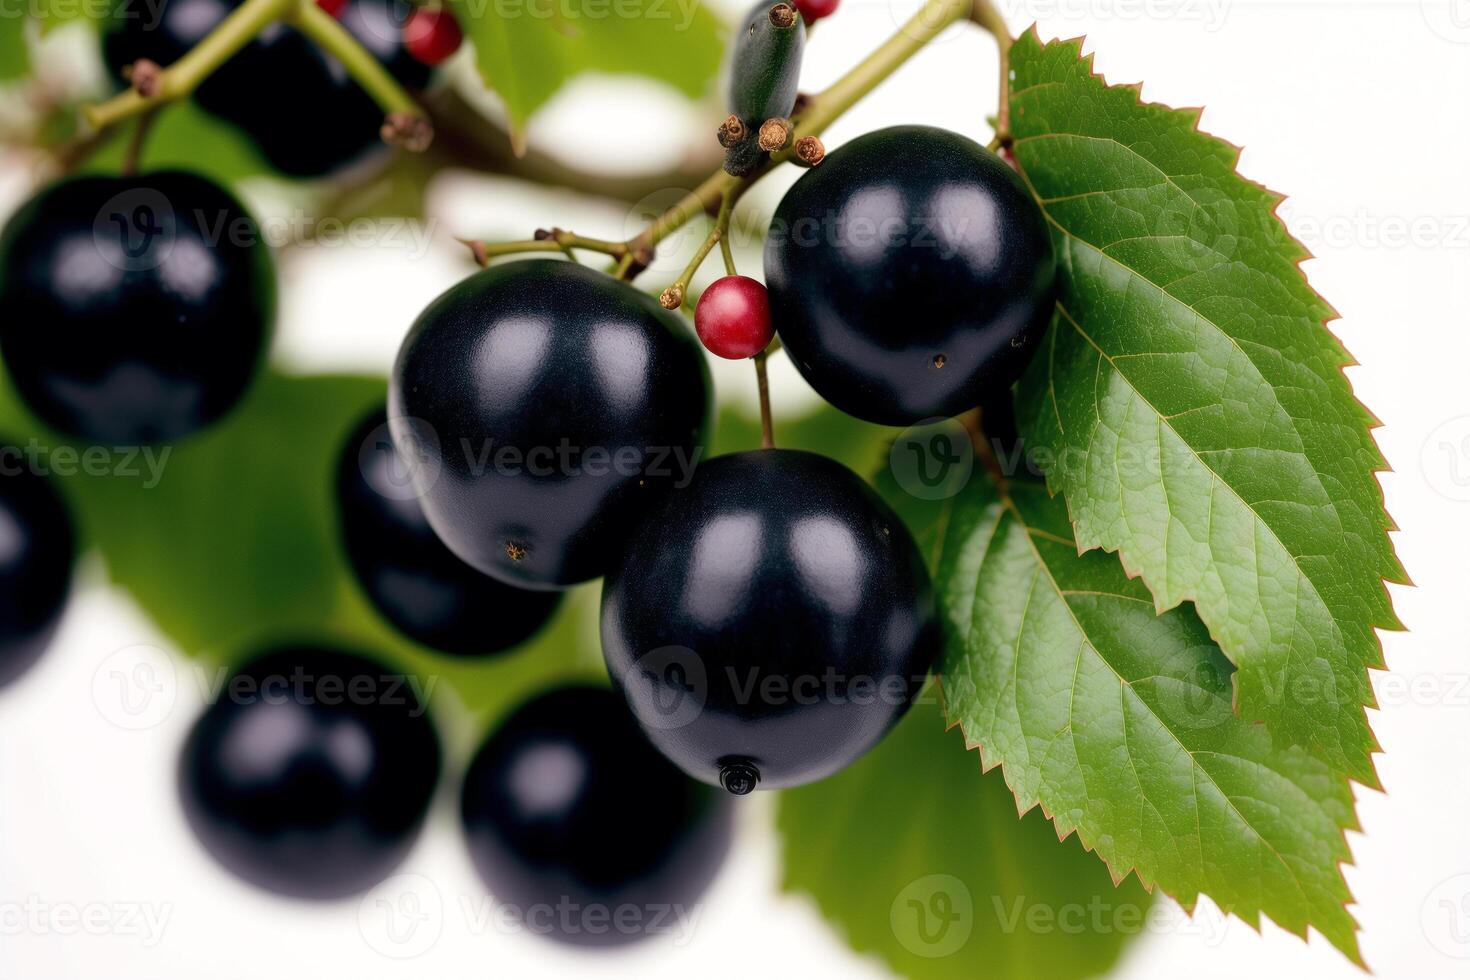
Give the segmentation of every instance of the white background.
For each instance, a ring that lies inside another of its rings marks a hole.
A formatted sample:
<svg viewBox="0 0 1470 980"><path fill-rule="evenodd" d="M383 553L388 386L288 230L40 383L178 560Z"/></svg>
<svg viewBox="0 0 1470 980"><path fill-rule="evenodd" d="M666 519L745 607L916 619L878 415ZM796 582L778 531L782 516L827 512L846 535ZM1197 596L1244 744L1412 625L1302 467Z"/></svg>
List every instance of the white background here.
<svg viewBox="0 0 1470 980"><path fill-rule="evenodd" d="M1470 3L1268 0L1017 0L1004 8L1015 31L1038 19L1044 37L1084 35L1110 82L1145 81L1144 97L1176 105L1205 105L1202 128L1243 146L1242 172L1289 195L1282 215L1316 253L1305 272L1342 315L1332 328L1362 364L1348 372L1357 394L1385 423L1376 435L1394 471L1382 477L1399 553L1418 587L1392 590L1408 632L1383 636L1388 671L1374 676L1383 708L1370 714L1384 749L1378 763L1386 793L1358 791L1362 833L1349 835L1356 865L1347 870L1369 967L1393 980L1443 980L1470 975L1470 384L1470 125ZM777 895L778 855L766 805L749 808L737 851L713 890L688 944L588 957L478 922L483 893L464 860L446 795L399 879L364 904L285 904L236 883L201 854L177 812L171 774L176 750L203 699L192 673L125 595L100 586L101 569L88 566L57 643L31 675L0 694L0 976L6 979L243 977L464 978L554 976L885 976L883 965L851 955L805 900ZM283 313L276 358L292 370L385 370L408 323L425 302L468 270L452 234L516 237L553 222L593 235L624 232L627 208L456 172L431 187L430 243L424 252L394 241L353 248L294 248L283 256ZM711 131L718 107L695 108L644 84L597 78L576 83L532 125L532 142L599 166L632 170L659 165ZM994 48L984 36L964 26L950 31L829 131L828 147L879 125L920 120L988 139L984 116L993 109ZM1262 933L1206 910L1205 925L1143 937L1115 973L1121 977L1349 977L1361 975L1318 936L1304 943L1266 923ZM809 45L804 88L819 89L889 33L908 11L875 0L848 0ZM426 915L414 959L392 960L375 899L398 900L413 891ZM143 730L129 730L106 680L114 669L164 685ZM813 397L785 366L776 368L777 412L800 411ZM7 160L0 181L7 209L31 184L23 161ZM750 398L751 382L744 365L717 370L722 398ZM93 930L16 920L43 913L89 917ZM273 187L250 188L251 203L268 213L286 205ZM753 198L768 209L792 174L771 179ZM974 975L985 976L984 950L972 952Z"/></svg>

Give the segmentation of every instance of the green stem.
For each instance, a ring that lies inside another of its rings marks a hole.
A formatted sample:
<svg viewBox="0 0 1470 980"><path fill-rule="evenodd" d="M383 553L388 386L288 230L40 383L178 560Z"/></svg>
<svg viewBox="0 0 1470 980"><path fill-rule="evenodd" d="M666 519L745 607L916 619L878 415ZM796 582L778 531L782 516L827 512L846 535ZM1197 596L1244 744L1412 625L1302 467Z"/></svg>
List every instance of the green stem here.
<svg viewBox="0 0 1470 980"><path fill-rule="evenodd" d="M135 176L140 170L148 134L161 108L153 107L139 116L125 152L120 172L125 176Z"/></svg>
<svg viewBox="0 0 1470 980"><path fill-rule="evenodd" d="M98 130L145 112L155 106L188 96L214 71L260 33L268 25L281 19L297 0L245 0L212 31L181 58L164 70L155 93L145 98L135 89L130 89L100 104L85 107L84 114L89 124Z"/></svg>
<svg viewBox="0 0 1470 980"><path fill-rule="evenodd" d="M1008 55L1011 39L1004 21L990 0L927 0L923 7L891 37L827 89L811 97L797 118L787 147L767 158L753 173L739 178L718 170L657 217L641 233L624 243L632 250L651 253L657 244L694 218L733 206L750 187L781 163L794 159L796 143L805 136L817 136L947 27L966 18L991 33L999 46L1001 79L998 136L1008 140ZM718 238L713 233L696 257L695 269ZM664 292L670 299L675 286ZM691 270L679 281L687 283Z"/></svg>
<svg viewBox="0 0 1470 980"><path fill-rule="evenodd" d="M670 309L677 309L683 304L690 282L717 242L722 241L727 235L731 211L733 207L733 195L726 195L719 207L715 223L713 227L677 280L662 292L660 298L661 304Z"/></svg>
<svg viewBox="0 0 1470 980"><path fill-rule="evenodd" d="M762 351L753 356L757 379L762 435L762 448L768 449L775 448L767 371L768 351Z"/></svg>
<svg viewBox="0 0 1470 980"><path fill-rule="evenodd" d="M997 120L994 142L996 148L1010 144L1011 139L1009 116L1009 89L1010 79L1009 52L1013 41L1004 20L988 0L975 0L970 19L995 37L998 49L999 74Z"/></svg>
<svg viewBox="0 0 1470 980"><path fill-rule="evenodd" d="M995 35L1004 53L1011 42L1003 21L988 0L930 0L897 32L823 92L813 95L794 122L794 128L788 147L774 154L749 176L735 177L719 170L656 219L631 243L651 247L699 214L711 212L728 198L733 202L774 167L794 157L796 141L805 136L817 136L947 27L967 17ZM1002 53L1002 76L1008 72Z"/></svg>
<svg viewBox="0 0 1470 980"><path fill-rule="evenodd" d="M147 96L132 88L100 104L84 107L85 119L98 131L143 113L159 105L187 97L215 71L268 26L284 19L341 63L357 84L383 109L385 116L397 114L425 120L426 114L376 59L344 27L311 0L246 0L187 53L162 71L155 91Z"/></svg>
<svg viewBox="0 0 1470 980"><path fill-rule="evenodd" d="M325 52L339 60L355 81L378 105L386 115L401 113L424 117L424 112L374 56L362 46L342 24L311 0L298 0L287 17L290 23Z"/></svg>

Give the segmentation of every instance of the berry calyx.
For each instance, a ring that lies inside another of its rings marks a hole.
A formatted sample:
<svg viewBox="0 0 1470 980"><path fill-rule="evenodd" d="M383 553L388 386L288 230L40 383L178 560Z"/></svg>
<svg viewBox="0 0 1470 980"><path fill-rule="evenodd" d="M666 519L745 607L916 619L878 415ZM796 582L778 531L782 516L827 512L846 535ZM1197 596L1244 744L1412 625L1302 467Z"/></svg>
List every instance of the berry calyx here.
<svg viewBox="0 0 1470 980"><path fill-rule="evenodd" d="M909 709L939 651L939 625L928 573L908 528L856 474L826 456L790 450L766 449L720 456L700 464L689 485L674 489L650 512L604 583L601 628L603 648L611 678L655 746L689 775L738 795L799 785L833 774L866 752Z"/></svg>
<svg viewBox="0 0 1470 980"><path fill-rule="evenodd" d="M404 27L404 40L410 54L419 61L430 66L436 66L444 62L457 51L463 40L461 28L452 12L444 8L417 7L412 13Z"/></svg>
<svg viewBox="0 0 1470 980"><path fill-rule="evenodd" d="M200 716L185 744L179 769L180 793L188 823L213 857L239 877L268 891L295 897L330 900L365 891L384 879L407 854L424 819L441 770L440 742L419 695L425 684L356 654L316 647L281 648L249 662L232 675L219 699Z"/></svg>
<svg viewBox="0 0 1470 980"><path fill-rule="evenodd" d="M714 281L701 295L695 309L695 327L701 342L712 353L722 358L734 360L749 358L766 348L774 336L767 290L763 284L751 278L742 276L727 276Z"/></svg>
<svg viewBox="0 0 1470 980"><path fill-rule="evenodd" d="M805 22L809 24L829 16L837 10L840 0L790 0Z"/></svg>
<svg viewBox="0 0 1470 980"><path fill-rule="evenodd" d="M415 460L400 453L393 443L383 408L369 413L345 441L339 461L336 488L341 536L352 571L373 606L404 635L438 652L467 656L488 655L516 648L544 627L560 605L560 592L521 590L489 577L461 561L438 539L425 517L410 477Z"/></svg>
<svg viewBox="0 0 1470 980"><path fill-rule="evenodd" d="M656 908L684 907L698 900L730 849L734 808L715 791L688 778L651 748L617 697L603 688L565 687L548 692L523 705L488 738L466 773L461 798L461 814L471 858L499 905L526 914L528 927L550 939L577 946L614 946L659 934L665 927L647 917ZM599 911L599 920L577 915L530 919L531 910L568 908Z"/></svg>

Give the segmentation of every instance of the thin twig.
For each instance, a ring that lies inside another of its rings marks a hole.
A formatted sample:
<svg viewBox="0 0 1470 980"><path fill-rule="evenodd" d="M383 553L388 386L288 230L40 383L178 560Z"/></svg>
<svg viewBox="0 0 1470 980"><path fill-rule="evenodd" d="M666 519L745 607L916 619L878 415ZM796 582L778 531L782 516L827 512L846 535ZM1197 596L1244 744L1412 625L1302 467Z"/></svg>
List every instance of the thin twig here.
<svg viewBox="0 0 1470 980"><path fill-rule="evenodd" d="M769 387L766 362L768 354L763 350L753 357L757 379L762 435L762 447L767 449L774 448L774 441L769 392Z"/></svg>
<svg viewBox="0 0 1470 980"><path fill-rule="evenodd" d="M131 134L121 165L121 173L125 176L134 176L139 172L148 134L162 106L154 106L139 116Z"/></svg>

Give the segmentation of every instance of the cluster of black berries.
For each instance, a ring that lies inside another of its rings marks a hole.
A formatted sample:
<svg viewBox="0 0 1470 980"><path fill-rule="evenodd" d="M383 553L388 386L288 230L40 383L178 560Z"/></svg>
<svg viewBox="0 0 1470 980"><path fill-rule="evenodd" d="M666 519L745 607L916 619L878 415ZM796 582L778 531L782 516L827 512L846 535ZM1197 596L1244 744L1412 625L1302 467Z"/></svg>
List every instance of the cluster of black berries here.
<svg viewBox="0 0 1470 980"><path fill-rule="evenodd" d="M734 795L807 783L839 771L877 743L911 705L939 653L940 631L930 579L911 533L861 477L821 454L768 448L704 458L712 384L696 335L682 318L625 281L568 261L520 260L485 268L431 302L408 333L392 372L387 403L344 437L335 484L344 550L366 596L406 637L461 658L502 654L533 636L558 610L561 589L602 577L601 639L613 691L569 686L542 693L502 721L467 766L459 798L473 862L497 897L520 908L568 901L611 909L691 902L704 890L729 845ZM836 408L878 424L907 425L963 412L1010 390L1051 315L1054 258L1044 218L1014 171L995 155L951 131L897 126L852 140L803 175L778 206L766 243L765 282L727 276L704 294L696 310L697 337L721 357L753 357L777 335L804 378ZM177 440L213 422L242 397L266 344L275 296L269 254L248 214L219 187L186 173L69 180L41 192L0 236L0 357L28 408L58 431L111 444ZM309 645L274 649L240 667L192 731L179 772L188 819L214 855L248 881L287 895L322 898L357 893L383 879L411 846L440 780L444 757L422 689L356 653ZM36 657L64 603L75 545L64 505L39 476L0 476L0 683ZM643 930L559 930L562 940L599 945L645 934ZM761 7L754 31L805 29ZM772 105L746 107L752 122Z"/></svg>

